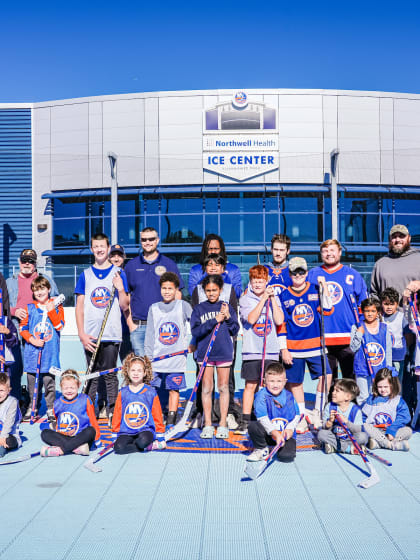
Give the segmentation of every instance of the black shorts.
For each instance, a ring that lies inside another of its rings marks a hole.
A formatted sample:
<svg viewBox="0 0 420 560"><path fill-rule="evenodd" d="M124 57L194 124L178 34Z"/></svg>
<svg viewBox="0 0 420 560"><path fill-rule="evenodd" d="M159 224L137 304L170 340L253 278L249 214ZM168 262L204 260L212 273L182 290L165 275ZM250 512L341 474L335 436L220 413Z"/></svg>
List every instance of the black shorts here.
<svg viewBox="0 0 420 560"><path fill-rule="evenodd" d="M262 360L247 360L242 362L241 373L241 378L247 381L260 381ZM267 368L271 363L278 363L273 360L265 360L264 370L265 372Z"/></svg>

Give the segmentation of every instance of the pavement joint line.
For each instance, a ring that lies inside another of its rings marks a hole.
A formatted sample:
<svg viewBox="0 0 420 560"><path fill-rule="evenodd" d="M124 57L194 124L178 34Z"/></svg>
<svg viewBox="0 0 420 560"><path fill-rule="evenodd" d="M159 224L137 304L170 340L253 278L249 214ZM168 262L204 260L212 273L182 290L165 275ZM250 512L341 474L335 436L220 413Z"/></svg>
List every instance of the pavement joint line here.
<svg viewBox="0 0 420 560"><path fill-rule="evenodd" d="M259 514L261 529L264 545L266 557L266 560L270 560L271 558L268 543L267 534L265 529L264 520L261 503L260 496L258 490L258 484L256 479L254 482L255 494L256 492L257 505Z"/></svg>
<svg viewBox="0 0 420 560"><path fill-rule="evenodd" d="M360 498L364 503L367 508L380 526L386 535L397 551L401 556L405 560L409 560L385 526L375 512L366 499L363 494L364 490L362 489L358 491L357 487L351 479L348 474L344 469L344 466L339 463L336 457L333 457L333 459L339 467L342 472L347 479L351 484L354 491Z"/></svg>
<svg viewBox="0 0 420 560"><path fill-rule="evenodd" d="M208 454L208 460L206 478L206 486L205 490L204 499L201 528L200 535L200 544L198 558L200 560L203 558L204 544L204 538L206 523L205 525L207 510L207 506L209 491L209 487L210 471L212 454Z"/></svg>

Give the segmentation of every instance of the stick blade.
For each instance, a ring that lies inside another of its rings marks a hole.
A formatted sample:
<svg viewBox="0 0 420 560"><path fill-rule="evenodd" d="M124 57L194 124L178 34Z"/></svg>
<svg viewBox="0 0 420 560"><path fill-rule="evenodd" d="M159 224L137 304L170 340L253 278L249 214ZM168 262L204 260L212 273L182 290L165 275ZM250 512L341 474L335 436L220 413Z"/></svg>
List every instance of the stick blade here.
<svg viewBox="0 0 420 560"><path fill-rule="evenodd" d="M177 436L184 433L190 429L190 424L189 419L193 404L190 400L186 406L183 414L180 420L170 429L165 433L165 442L175 438Z"/></svg>
<svg viewBox="0 0 420 560"><path fill-rule="evenodd" d="M261 461L248 461L247 459L244 472L250 479L254 480L258 478L262 473L265 469L267 462L263 460Z"/></svg>
<svg viewBox="0 0 420 560"><path fill-rule="evenodd" d="M102 472L102 468L95 464L93 460L94 459L89 459L89 460L85 462L83 466L90 471L95 473Z"/></svg>
<svg viewBox="0 0 420 560"><path fill-rule="evenodd" d="M365 479L358 484L358 487L366 489L371 487L380 482L380 479L378 474L371 464L370 463L366 463L366 465L370 473L370 476Z"/></svg>

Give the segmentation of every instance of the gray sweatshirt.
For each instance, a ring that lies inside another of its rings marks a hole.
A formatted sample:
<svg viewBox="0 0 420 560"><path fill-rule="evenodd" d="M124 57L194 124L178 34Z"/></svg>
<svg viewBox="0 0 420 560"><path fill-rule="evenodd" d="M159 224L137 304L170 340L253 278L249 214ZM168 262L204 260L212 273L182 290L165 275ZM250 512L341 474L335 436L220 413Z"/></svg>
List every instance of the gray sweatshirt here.
<svg viewBox="0 0 420 560"><path fill-rule="evenodd" d="M417 249L411 248L401 255L394 255L391 251L387 255L379 259L375 264L371 278L371 294L379 297L380 293L387 287L393 287L398 291L401 297L404 290L410 281L415 280L420 280L420 253Z"/></svg>

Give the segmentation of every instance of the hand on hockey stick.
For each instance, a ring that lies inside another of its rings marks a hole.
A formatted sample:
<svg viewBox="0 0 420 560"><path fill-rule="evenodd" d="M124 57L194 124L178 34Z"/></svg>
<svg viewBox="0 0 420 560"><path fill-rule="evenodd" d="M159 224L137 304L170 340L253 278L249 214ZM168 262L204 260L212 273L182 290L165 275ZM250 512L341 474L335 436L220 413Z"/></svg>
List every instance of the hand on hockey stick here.
<svg viewBox="0 0 420 560"><path fill-rule="evenodd" d="M96 338L93 336L86 333L84 333L78 336L84 348L88 351L92 353L96 350Z"/></svg>
<svg viewBox="0 0 420 560"><path fill-rule="evenodd" d="M226 302L222 303L222 304L220 312L224 314L225 319L229 319L230 317L229 306Z"/></svg>
<svg viewBox="0 0 420 560"><path fill-rule="evenodd" d="M117 272L112 280L113 285L116 289L118 292L123 291L124 291L124 285L121 276L119 272Z"/></svg>
<svg viewBox="0 0 420 560"><path fill-rule="evenodd" d="M36 347L41 348L43 348L45 344L45 340L31 336L29 340L29 343Z"/></svg>
<svg viewBox="0 0 420 560"><path fill-rule="evenodd" d="M0 325L0 334L3 334L8 335L10 332L10 330L5 326L1 324Z"/></svg>

